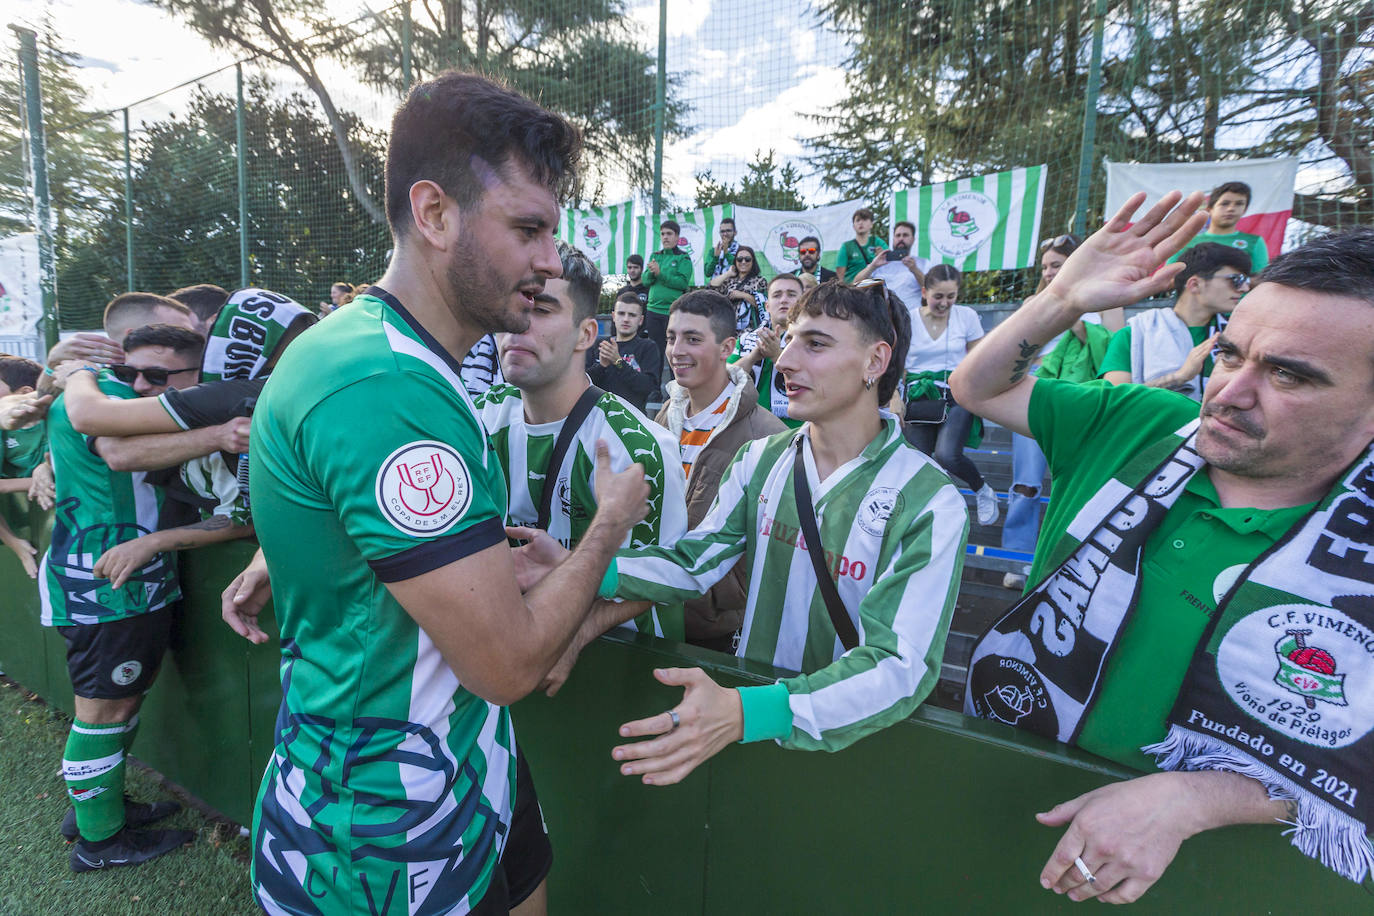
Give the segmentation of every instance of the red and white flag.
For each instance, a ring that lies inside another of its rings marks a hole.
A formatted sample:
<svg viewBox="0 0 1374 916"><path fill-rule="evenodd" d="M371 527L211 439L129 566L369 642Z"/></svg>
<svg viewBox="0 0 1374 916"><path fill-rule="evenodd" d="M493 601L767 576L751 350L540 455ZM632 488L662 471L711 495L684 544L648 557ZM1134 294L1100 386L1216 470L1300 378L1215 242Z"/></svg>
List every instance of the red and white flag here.
<svg viewBox="0 0 1374 916"><path fill-rule="evenodd" d="M1238 231L1258 235L1264 239L1271 259L1280 254L1288 221L1291 216L1298 160L1294 158L1265 158L1198 163L1120 163L1106 162L1107 182L1105 213L1109 216L1117 211L1133 193L1144 190L1148 196L1139 214L1171 190L1210 192L1215 187L1227 181L1242 181L1250 186L1252 195L1248 210L1236 227Z"/></svg>

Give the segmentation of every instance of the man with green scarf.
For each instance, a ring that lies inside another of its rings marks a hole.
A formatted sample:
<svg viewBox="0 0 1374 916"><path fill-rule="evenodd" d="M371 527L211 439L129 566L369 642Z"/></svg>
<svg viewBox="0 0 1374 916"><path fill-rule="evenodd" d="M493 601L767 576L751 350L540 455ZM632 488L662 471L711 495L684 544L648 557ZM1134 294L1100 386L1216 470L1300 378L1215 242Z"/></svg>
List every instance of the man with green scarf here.
<svg viewBox="0 0 1374 916"><path fill-rule="evenodd" d="M1070 743L1140 770L1166 770L1100 788L1036 816L1045 826L1067 827L1040 877L1042 886L1075 899L1133 902L1159 878L1187 837L1231 823L1287 823L1295 846L1352 880L1368 880L1374 851L1367 838L1374 702L1373 566L1367 559L1374 515L1374 231L1363 229L1319 240L1276 261L1236 310L1218 340L1215 370L1201 406L1176 393L1138 386L1071 385L1027 374L1040 346L1089 312L1127 305L1167 288L1182 265L1159 267L1200 229L1199 196L1173 192L1132 223L1145 195L1137 194L1069 259L1051 284L987 337L950 378L957 400L979 415L1038 439L1057 483L1030 576L1037 585L980 639L971 658L966 711Z"/></svg>

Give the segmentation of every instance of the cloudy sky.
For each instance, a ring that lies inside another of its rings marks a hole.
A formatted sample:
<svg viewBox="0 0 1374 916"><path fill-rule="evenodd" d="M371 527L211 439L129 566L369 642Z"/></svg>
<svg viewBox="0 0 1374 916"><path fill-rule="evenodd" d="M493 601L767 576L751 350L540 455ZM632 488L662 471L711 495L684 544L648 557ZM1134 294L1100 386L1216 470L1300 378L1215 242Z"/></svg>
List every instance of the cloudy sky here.
<svg viewBox="0 0 1374 916"><path fill-rule="evenodd" d="M808 0L781 0L767 5L764 18L740 15L737 6L714 0L668 0L668 70L681 79L681 97L691 106L689 137L670 143L665 153L665 183L679 203L692 197L697 172L710 168L717 179L734 181L754 154L769 150L801 167L805 141L820 129L808 118L843 97L843 81L839 65L846 54L843 42L814 19ZM80 55L81 76L95 108L115 110L232 63L234 55L208 47L195 33L156 7L138 0L8 0L6 22L35 26L49 18L68 49ZM628 0L628 23L648 51L657 48L658 0ZM384 125L393 102L345 90L336 102ZM189 90L166 94L133 109L133 120L161 118L183 104ZM328 0L340 21L355 19L369 8L355 0ZM813 177L804 183L808 204L827 203ZM232 72L209 79L213 88L232 92ZM608 187L607 197L627 197L632 188Z"/></svg>

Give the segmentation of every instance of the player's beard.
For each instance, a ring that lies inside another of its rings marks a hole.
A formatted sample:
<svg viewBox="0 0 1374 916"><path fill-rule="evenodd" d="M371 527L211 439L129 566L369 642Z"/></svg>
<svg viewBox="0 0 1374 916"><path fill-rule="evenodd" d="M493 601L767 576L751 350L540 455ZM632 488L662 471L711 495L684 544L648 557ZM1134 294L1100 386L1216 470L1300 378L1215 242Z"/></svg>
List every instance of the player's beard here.
<svg viewBox="0 0 1374 916"><path fill-rule="evenodd" d="M489 267L490 259L481 242L469 233L460 238L448 263L446 273L455 310L461 319L471 323L488 333L521 333L528 329L530 322L528 311L511 307L510 303L517 289L504 289ZM521 280L521 285L539 283L539 278L532 276Z"/></svg>

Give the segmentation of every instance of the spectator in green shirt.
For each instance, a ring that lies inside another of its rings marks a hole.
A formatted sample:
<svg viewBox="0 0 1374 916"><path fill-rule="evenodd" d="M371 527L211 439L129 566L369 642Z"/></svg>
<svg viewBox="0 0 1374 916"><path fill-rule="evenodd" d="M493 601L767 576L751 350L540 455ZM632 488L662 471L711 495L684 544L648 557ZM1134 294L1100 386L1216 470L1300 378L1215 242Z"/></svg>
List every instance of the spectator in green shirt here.
<svg viewBox="0 0 1374 916"><path fill-rule="evenodd" d="M1238 231L1237 224L1247 211L1252 195L1250 185L1239 181L1230 181L1217 186L1209 196L1207 231L1199 234L1185 247L1184 253L1195 246L1208 243L1218 243L1240 250L1251 258L1250 274L1258 274L1270 261L1266 242L1261 236ZM1179 259L1183 252L1170 259L1170 263Z"/></svg>
<svg viewBox="0 0 1374 916"><path fill-rule="evenodd" d="M866 207L861 207L853 213L852 222L856 238L847 241L842 245L836 260L836 273L839 280L853 282L858 273L871 262L879 251L887 248L887 244L883 239L871 234L875 219L873 211Z"/></svg>
<svg viewBox="0 0 1374 916"><path fill-rule="evenodd" d="M675 220L665 220L660 227L661 250L652 254L643 277L643 282L649 289L645 322L645 330L648 337L654 341L660 355L664 352L669 311L673 302L692 285L693 269L690 257L678 247L681 228Z"/></svg>

